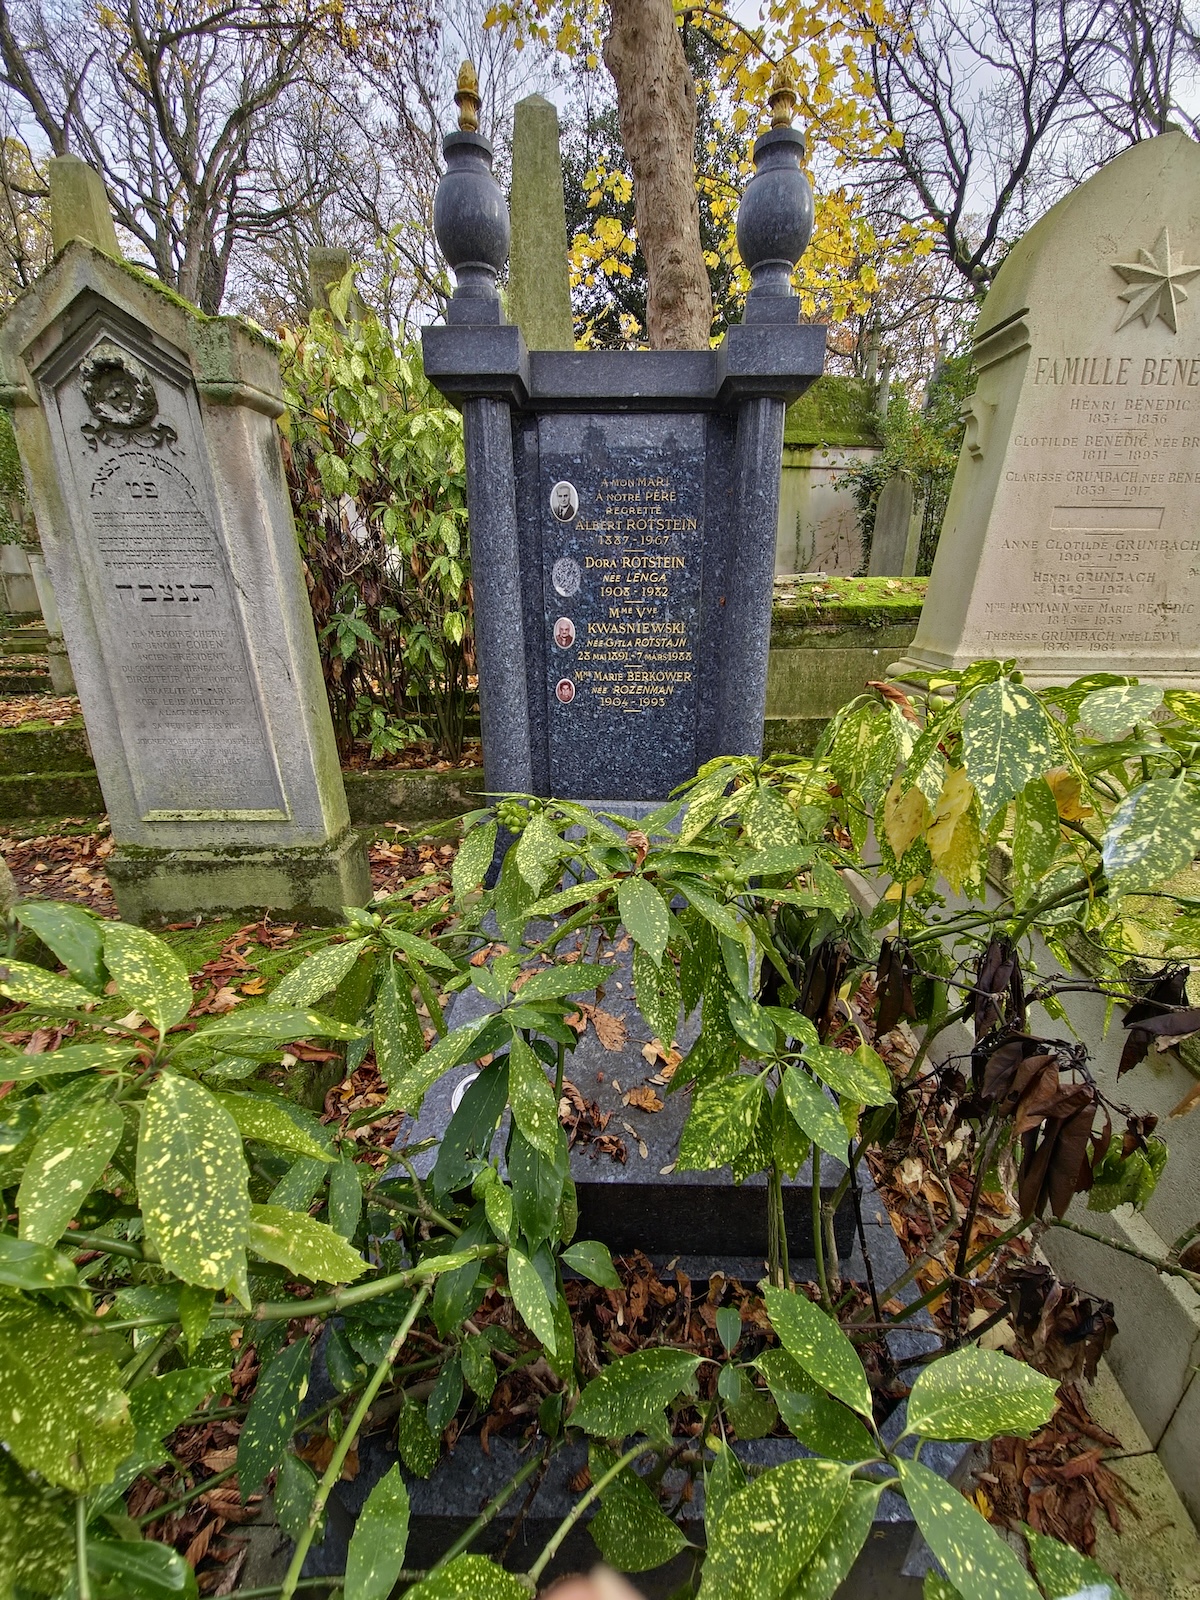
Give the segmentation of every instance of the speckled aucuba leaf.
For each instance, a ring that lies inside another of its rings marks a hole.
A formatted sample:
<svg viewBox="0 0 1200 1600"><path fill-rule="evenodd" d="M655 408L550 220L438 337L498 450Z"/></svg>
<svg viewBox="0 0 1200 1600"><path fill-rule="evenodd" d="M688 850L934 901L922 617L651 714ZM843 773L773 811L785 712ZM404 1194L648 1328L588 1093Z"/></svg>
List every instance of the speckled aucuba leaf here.
<svg viewBox="0 0 1200 1600"><path fill-rule="evenodd" d="M222 1092L213 1096L231 1116L243 1138L284 1150L292 1154L330 1163L335 1159L332 1150L292 1114L293 1108L287 1108L277 1099L259 1094Z"/></svg>
<svg viewBox="0 0 1200 1600"><path fill-rule="evenodd" d="M801 1294L767 1286L764 1293L770 1320L788 1354L821 1386L868 1420L872 1417L871 1396L863 1366L854 1347L833 1318Z"/></svg>
<svg viewBox="0 0 1200 1600"><path fill-rule="evenodd" d="M1048 1422L1055 1411L1056 1382L1004 1354L969 1345L942 1357L924 1368L914 1384L908 1401L907 1432L938 1440L986 1440L999 1435L1027 1437Z"/></svg>
<svg viewBox="0 0 1200 1600"><path fill-rule="evenodd" d="M518 1031L514 1029L509 1057L509 1099L514 1120L528 1142L543 1155L552 1158L557 1150L560 1133L557 1102L553 1088L539 1059Z"/></svg>
<svg viewBox="0 0 1200 1600"><path fill-rule="evenodd" d="M899 1481L921 1532L950 1581L965 1600L1040 1600L1039 1591L1014 1552L954 1486L919 1462L898 1459Z"/></svg>
<svg viewBox="0 0 1200 1600"><path fill-rule="evenodd" d="M74 1544L69 1517L71 1508L64 1496L47 1495L45 1483L30 1481L7 1452L0 1450L0 1584L10 1585L0 1591L6 1598L16 1591L40 1596L60 1593L74 1555Z"/></svg>
<svg viewBox="0 0 1200 1600"><path fill-rule="evenodd" d="M1200 849L1200 788L1182 773L1178 777L1152 779L1133 790L1113 813L1103 840L1103 864L1113 894L1126 895L1153 888L1191 862Z"/></svg>
<svg viewBox="0 0 1200 1600"><path fill-rule="evenodd" d="M214 1095L199 1084L172 1072L164 1072L153 1084L143 1106L137 1160L137 1186L147 1235L165 1267L186 1283L223 1290L244 1267L250 1209L247 1167L238 1126Z"/></svg>
<svg viewBox="0 0 1200 1600"><path fill-rule="evenodd" d="M514 1246L510 1246L507 1258L508 1281L514 1305L528 1328L552 1356L556 1352L557 1346L552 1305L542 1280L531 1260Z"/></svg>
<svg viewBox="0 0 1200 1600"><path fill-rule="evenodd" d="M816 1074L840 1095L845 1095L860 1104L873 1106L887 1104L893 1100L891 1078L887 1068L875 1051L868 1046L860 1046L852 1055L827 1045L805 1046L804 1059Z"/></svg>
<svg viewBox="0 0 1200 1600"><path fill-rule="evenodd" d="M17 1196L20 1238L48 1246L56 1244L100 1178L120 1140L125 1126L121 1110L110 1101L101 1099L53 1120L39 1135L26 1162Z"/></svg>
<svg viewBox="0 0 1200 1600"><path fill-rule="evenodd" d="M0 958L0 996L24 1004L37 1013L51 1013L89 1008L96 1003L96 996L71 980L56 976L37 966L25 962Z"/></svg>
<svg viewBox="0 0 1200 1600"><path fill-rule="evenodd" d="M753 1596L755 1600L780 1600L803 1566L810 1560L847 1497L851 1469L848 1465L804 1458L769 1469L726 1502L714 1526L710 1527L699 1600L728 1600L732 1596Z"/></svg>
<svg viewBox="0 0 1200 1600"><path fill-rule="evenodd" d="M403 1568L410 1520L410 1499L398 1465L394 1463L388 1472L374 1485L355 1523L346 1558L345 1600L388 1600Z"/></svg>
<svg viewBox="0 0 1200 1600"><path fill-rule="evenodd" d="M782 1348L768 1348L757 1357L754 1364L765 1377L782 1419L789 1430L816 1455L852 1462L860 1462L875 1456L877 1447L863 1424L855 1414L828 1393Z"/></svg>
<svg viewBox="0 0 1200 1600"><path fill-rule="evenodd" d="M238 1439L238 1484L242 1503L260 1488L264 1479L280 1464L293 1432L300 1407L308 1388L311 1359L311 1346L307 1337L302 1336L275 1355L259 1377L249 1412Z"/></svg>
<svg viewBox="0 0 1200 1600"><path fill-rule="evenodd" d="M368 940L364 937L336 945L331 945L311 955L285 976L271 993L272 1005L309 1007L336 988L355 963Z"/></svg>
<svg viewBox="0 0 1200 1600"><path fill-rule="evenodd" d="M681 1001L680 985L674 962L669 956L659 965L639 946L634 946L632 968L635 993L638 1007L650 1028L652 1036L658 1038L669 1050L673 1042L678 1024Z"/></svg>
<svg viewBox="0 0 1200 1600"><path fill-rule="evenodd" d="M492 1020L491 1016L481 1016L462 1024L438 1040L425 1052L416 1056L397 1070L384 1069L390 1092L384 1109L403 1109L416 1116L425 1095L436 1080L445 1072L469 1058L475 1039ZM378 1058L380 1024L377 1009L375 1035Z"/></svg>
<svg viewBox="0 0 1200 1600"><path fill-rule="evenodd" d="M338 1284L351 1282L361 1276L368 1264L356 1249L330 1226L303 1213L272 1205L251 1205L247 1244L259 1255L315 1282Z"/></svg>
<svg viewBox="0 0 1200 1600"><path fill-rule="evenodd" d="M612 1361L585 1387L570 1422L587 1432L602 1438L618 1439L659 1426L664 1409L690 1386L702 1359L684 1350L661 1347L634 1353Z"/></svg>
<svg viewBox="0 0 1200 1600"><path fill-rule="evenodd" d="M14 1296L0 1298L0 1438L24 1468L78 1495L107 1482L135 1444L135 1433L116 1362L82 1332L75 1317Z"/></svg>
<svg viewBox="0 0 1200 1600"><path fill-rule="evenodd" d="M746 837L756 850L799 848L803 842L797 818L775 787L761 783L744 811L744 826Z"/></svg>
<svg viewBox="0 0 1200 1600"><path fill-rule="evenodd" d="M1087 1591L1095 1600L1127 1600L1126 1594L1098 1563L1058 1540L1038 1534L1028 1527L1023 1527L1022 1532L1027 1540L1038 1580L1048 1600L1062 1600Z"/></svg>
<svg viewBox="0 0 1200 1600"><path fill-rule="evenodd" d="M653 1491L630 1466L616 1476L602 1494L600 1509L587 1527L604 1558L612 1567L625 1572L643 1572L665 1564L688 1544L687 1538L661 1507ZM615 1466L618 1458L611 1450L593 1441L589 1446L589 1465L592 1481L596 1482Z"/></svg>
<svg viewBox="0 0 1200 1600"><path fill-rule="evenodd" d="M114 1070L129 1064L137 1053L137 1043L112 1040L93 1040L31 1056L16 1053L0 1058L0 1081L23 1083L54 1076L63 1076L89 1071Z"/></svg>
<svg viewBox="0 0 1200 1600"><path fill-rule="evenodd" d="M67 969L72 979L99 996L103 991L106 979L103 955L103 922L80 906L37 900L16 905L13 913L19 922L41 940Z"/></svg>
<svg viewBox="0 0 1200 1600"><path fill-rule="evenodd" d="M733 1161L754 1136L765 1086L762 1078L755 1074L740 1073L697 1092L680 1138L677 1171L702 1171L714 1169Z"/></svg>
<svg viewBox="0 0 1200 1600"><path fill-rule="evenodd" d="M617 896L621 921L637 946L644 950L657 967L661 965L669 930L669 913L662 896L645 878L635 876L620 880L618 885Z"/></svg>
<svg viewBox="0 0 1200 1600"><path fill-rule="evenodd" d="M781 1087L788 1109L800 1127L814 1143L840 1160L845 1160L848 1141L848 1135L835 1106L807 1073L789 1063L782 1074Z"/></svg>
<svg viewBox="0 0 1200 1600"><path fill-rule="evenodd" d="M1012 841L1013 878L1016 903L1020 906L1027 902L1035 886L1053 864L1061 836L1061 824L1055 795L1042 775L1030 781L1017 796Z"/></svg>
<svg viewBox="0 0 1200 1600"><path fill-rule="evenodd" d="M181 1048L217 1050L234 1054L250 1055L301 1039L314 1038L338 1041L349 1041L360 1038L364 1030L360 1027L339 1022L314 1011L298 1008L266 1006L256 1006L245 1011L230 1013L216 1018L200 1027L183 1042Z"/></svg>
<svg viewBox="0 0 1200 1600"><path fill-rule="evenodd" d="M812 1555L787 1593L786 1600L829 1600L848 1575L870 1532L883 1484L852 1479L845 1500Z"/></svg>
<svg viewBox="0 0 1200 1600"><path fill-rule="evenodd" d="M998 810L1021 792L1029 781L1051 767L1062 750L1046 711L1031 690L1005 676L974 690L962 708L963 759L967 776L978 794L982 826L985 830Z"/></svg>
<svg viewBox="0 0 1200 1600"><path fill-rule="evenodd" d="M92 1574L102 1580L102 1593L106 1595L116 1593L134 1600L170 1600L177 1595L180 1600L199 1600L195 1572L179 1553L168 1545L152 1541L138 1540L88 1540L88 1564Z"/></svg>
<svg viewBox="0 0 1200 1600"><path fill-rule="evenodd" d="M506 1571L482 1555L466 1554L459 1556L405 1592L407 1600L529 1600L530 1589L522 1579Z"/></svg>
<svg viewBox="0 0 1200 1600"><path fill-rule="evenodd" d="M457 853L451 869L451 879L455 894L461 897L479 887L492 863L497 832L497 823L493 820L477 826L467 832Z"/></svg>
<svg viewBox="0 0 1200 1600"><path fill-rule="evenodd" d="M122 997L163 1033L186 1017L194 998L186 967L172 949L162 940L144 929L117 922L104 925L104 962Z"/></svg>
<svg viewBox="0 0 1200 1600"><path fill-rule="evenodd" d="M544 813L535 810L531 815L515 846L515 861L518 872L535 895L539 895L548 877L557 865L563 850L563 841L546 819Z"/></svg>
<svg viewBox="0 0 1200 1600"><path fill-rule="evenodd" d="M1097 689L1086 695L1079 705L1079 721L1103 740L1115 740L1139 722L1149 722L1163 702L1163 690L1148 684L1124 684Z"/></svg>
<svg viewBox="0 0 1200 1600"><path fill-rule="evenodd" d="M43 1245L20 1240L7 1233L0 1233L0 1285L28 1291L56 1288L74 1287L78 1285L78 1275L74 1263L69 1256L55 1251Z"/></svg>

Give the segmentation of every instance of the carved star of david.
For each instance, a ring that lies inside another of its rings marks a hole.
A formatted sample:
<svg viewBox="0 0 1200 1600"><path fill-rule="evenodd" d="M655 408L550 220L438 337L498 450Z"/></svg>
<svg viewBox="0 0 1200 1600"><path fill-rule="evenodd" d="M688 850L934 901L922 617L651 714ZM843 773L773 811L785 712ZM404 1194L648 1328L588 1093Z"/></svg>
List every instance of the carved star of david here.
<svg viewBox="0 0 1200 1600"><path fill-rule="evenodd" d="M1157 317L1162 319L1173 333L1178 331L1177 309L1179 304L1189 298L1182 286L1200 274L1200 266L1189 266L1172 259L1168 229L1164 227L1152 250L1138 249L1138 263L1113 263L1112 267L1129 286L1118 297L1129 305L1118 326L1118 330L1139 316L1148 328Z"/></svg>

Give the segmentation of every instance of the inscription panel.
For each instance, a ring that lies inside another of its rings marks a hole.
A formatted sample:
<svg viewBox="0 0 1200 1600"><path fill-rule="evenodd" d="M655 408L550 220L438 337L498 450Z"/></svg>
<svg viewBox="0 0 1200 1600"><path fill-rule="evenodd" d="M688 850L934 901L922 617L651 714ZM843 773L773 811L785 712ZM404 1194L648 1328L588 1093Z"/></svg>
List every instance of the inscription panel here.
<svg viewBox="0 0 1200 1600"><path fill-rule="evenodd" d="M280 779L250 665L245 632L208 485L193 398L181 382L147 367L151 357L106 337L56 385L55 396L82 525L77 532L106 669L140 813L145 821L210 813L277 816L286 815Z"/></svg>
<svg viewBox="0 0 1200 1600"><path fill-rule="evenodd" d="M997 655L1039 653L1091 654L1121 660L1188 655L1196 649L1200 599L1200 357L1188 352L1175 356L1109 351L1065 357L1032 351L1026 375L1021 419L1009 442L1000 488L1017 508L1009 529L996 539L994 578L984 608L980 649Z"/></svg>
<svg viewBox="0 0 1200 1600"><path fill-rule="evenodd" d="M695 772L698 652L705 511L705 417L689 414L648 416L558 415L539 420L539 485L550 792L564 796L603 799L662 797Z"/></svg>

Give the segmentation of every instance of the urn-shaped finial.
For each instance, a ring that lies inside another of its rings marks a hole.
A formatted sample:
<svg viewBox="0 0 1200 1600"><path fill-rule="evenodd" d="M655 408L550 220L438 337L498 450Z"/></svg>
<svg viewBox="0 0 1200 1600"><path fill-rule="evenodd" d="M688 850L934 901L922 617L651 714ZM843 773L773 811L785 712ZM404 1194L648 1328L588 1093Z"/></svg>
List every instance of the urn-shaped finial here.
<svg viewBox="0 0 1200 1600"><path fill-rule="evenodd" d="M456 279L456 288L447 315L448 322L498 322L500 318L496 279L507 258L510 241L510 220L504 196L492 174L493 148L477 130L480 102L476 72L468 60L460 71L455 99L459 109L460 130L446 135L442 145L447 167L435 193L434 225L437 242Z"/></svg>
<svg viewBox="0 0 1200 1600"><path fill-rule="evenodd" d="M769 98L772 115L772 127L755 141L753 155L755 174L743 194L737 217L737 242L742 258L751 273L751 295L789 296L791 271L808 245L814 220L812 191L801 165L805 151L804 135L790 124L798 98L789 65L782 63L772 83Z"/></svg>

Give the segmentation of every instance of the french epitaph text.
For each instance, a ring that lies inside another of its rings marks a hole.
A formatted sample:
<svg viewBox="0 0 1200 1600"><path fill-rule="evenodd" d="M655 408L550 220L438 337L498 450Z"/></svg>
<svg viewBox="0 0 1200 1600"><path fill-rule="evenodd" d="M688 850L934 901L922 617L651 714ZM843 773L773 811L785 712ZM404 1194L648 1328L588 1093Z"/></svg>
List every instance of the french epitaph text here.
<svg viewBox="0 0 1200 1600"><path fill-rule="evenodd" d="M1178 651L1194 646L1200 602L1200 469L1200 352L1168 356L1095 350L1065 357L1033 350L1028 363L1029 418L1011 437L1003 483L1019 490L1035 486L1050 502L1043 527L1015 528L999 537L998 554L1006 569L1025 578L986 603L981 645L998 654L1050 650L1138 653L1150 641L1157 650Z"/></svg>
<svg viewBox="0 0 1200 1600"><path fill-rule="evenodd" d="M634 417L551 415L539 423L544 615L551 791L603 799L666 791L695 772L699 624L705 499L705 417L685 414Z"/></svg>

